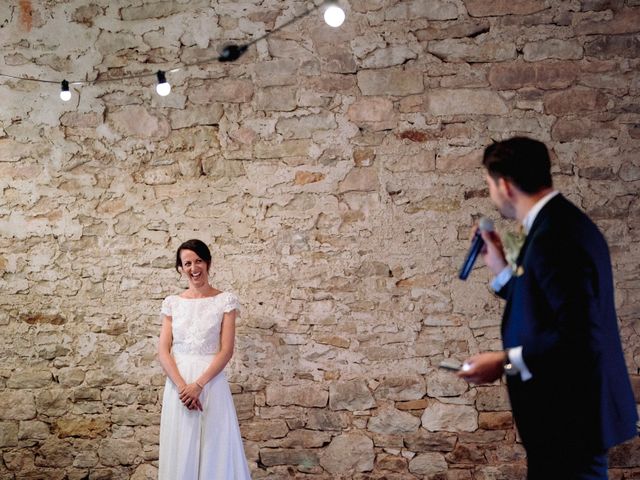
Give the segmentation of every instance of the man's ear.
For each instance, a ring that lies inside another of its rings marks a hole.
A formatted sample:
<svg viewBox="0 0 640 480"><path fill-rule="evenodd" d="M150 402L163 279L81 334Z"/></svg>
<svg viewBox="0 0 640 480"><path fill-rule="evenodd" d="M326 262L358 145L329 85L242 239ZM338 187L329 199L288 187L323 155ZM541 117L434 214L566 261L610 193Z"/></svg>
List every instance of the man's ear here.
<svg viewBox="0 0 640 480"><path fill-rule="evenodd" d="M513 198L515 193L516 188L514 184L510 181L503 177L499 177L497 184L498 189L502 194L508 198Z"/></svg>

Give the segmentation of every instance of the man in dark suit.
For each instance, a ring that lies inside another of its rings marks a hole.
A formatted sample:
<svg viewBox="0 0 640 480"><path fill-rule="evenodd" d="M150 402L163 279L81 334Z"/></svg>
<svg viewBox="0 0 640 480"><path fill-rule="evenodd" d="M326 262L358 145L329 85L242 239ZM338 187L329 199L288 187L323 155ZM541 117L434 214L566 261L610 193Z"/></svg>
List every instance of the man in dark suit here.
<svg viewBox="0 0 640 480"><path fill-rule="evenodd" d="M505 373L515 422L527 454L529 480L607 479L607 449L637 435L637 411L623 355L616 317L611 263L607 244L602 234L588 217L553 188L548 150L543 143L524 137L516 137L487 146L483 158L491 199L504 217L519 220L527 235L514 267L508 266L499 236L494 232L481 232L486 245L482 253L486 264L495 275L492 285L497 294L507 300L502 322L503 351L481 353L466 360L468 368L458 375L473 383L493 382Z"/></svg>

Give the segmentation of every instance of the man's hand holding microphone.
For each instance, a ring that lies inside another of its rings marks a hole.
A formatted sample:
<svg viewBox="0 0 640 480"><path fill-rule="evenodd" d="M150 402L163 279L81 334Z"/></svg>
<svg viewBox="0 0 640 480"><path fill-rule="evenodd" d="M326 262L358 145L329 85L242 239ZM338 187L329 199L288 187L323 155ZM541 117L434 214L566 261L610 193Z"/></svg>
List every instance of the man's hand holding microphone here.
<svg viewBox="0 0 640 480"><path fill-rule="evenodd" d="M498 275L508 265L500 236L495 232L493 223L490 219L483 217L474 231L470 248L468 252L459 274L459 279L466 280L474 264L478 254L482 255L484 262L494 275ZM507 354L502 351L497 352L487 352L472 356L465 361L462 369L456 374L470 383L490 383L500 378L504 370L503 366L508 361Z"/></svg>
<svg viewBox="0 0 640 480"><path fill-rule="evenodd" d="M484 216L474 230L470 247L459 273L459 277L462 281L467 279L479 254L481 254L488 268L496 275L500 273L507 265L507 263L502 242L498 234L494 230L494 225L492 220Z"/></svg>

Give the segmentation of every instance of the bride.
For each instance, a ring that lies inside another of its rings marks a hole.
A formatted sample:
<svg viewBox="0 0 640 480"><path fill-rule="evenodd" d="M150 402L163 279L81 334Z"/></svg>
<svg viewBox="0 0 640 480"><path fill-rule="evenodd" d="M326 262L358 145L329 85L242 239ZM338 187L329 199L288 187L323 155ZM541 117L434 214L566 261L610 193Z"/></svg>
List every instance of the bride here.
<svg viewBox="0 0 640 480"><path fill-rule="evenodd" d="M239 305L237 297L229 292L223 292L211 286L209 280L211 257L209 249L202 241L194 239L184 242L178 249L176 255L176 270L188 280L188 288L180 294L167 296L162 303L161 311L163 318L158 350L159 361L167 376L163 397L160 432L159 463L159 480L244 480L250 478L235 410L229 386L223 370L232 357L234 347L235 321Z"/></svg>

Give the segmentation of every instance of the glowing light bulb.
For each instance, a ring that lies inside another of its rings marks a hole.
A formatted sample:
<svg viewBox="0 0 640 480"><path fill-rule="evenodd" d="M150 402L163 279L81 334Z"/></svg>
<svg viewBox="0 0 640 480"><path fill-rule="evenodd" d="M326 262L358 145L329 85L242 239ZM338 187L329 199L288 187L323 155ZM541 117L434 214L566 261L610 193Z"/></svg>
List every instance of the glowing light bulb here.
<svg viewBox="0 0 640 480"><path fill-rule="evenodd" d="M170 84L166 80L165 74L162 70L157 72L158 83L156 86L156 92L161 96L167 96L171 92L171 88Z"/></svg>
<svg viewBox="0 0 640 480"><path fill-rule="evenodd" d="M325 21L329 26L334 27L338 27L342 25L345 19L345 13L339 6L333 5L328 7L325 11L324 16Z"/></svg>
<svg viewBox="0 0 640 480"><path fill-rule="evenodd" d="M70 100L71 98L71 93L69 89L69 85L68 81L64 80L61 83L61 89L60 96L61 100L65 101L65 102Z"/></svg>
<svg viewBox="0 0 640 480"><path fill-rule="evenodd" d="M169 95L171 91L171 87L169 83L167 82L163 82L165 83L161 83L156 86L156 92L161 96L165 96Z"/></svg>

